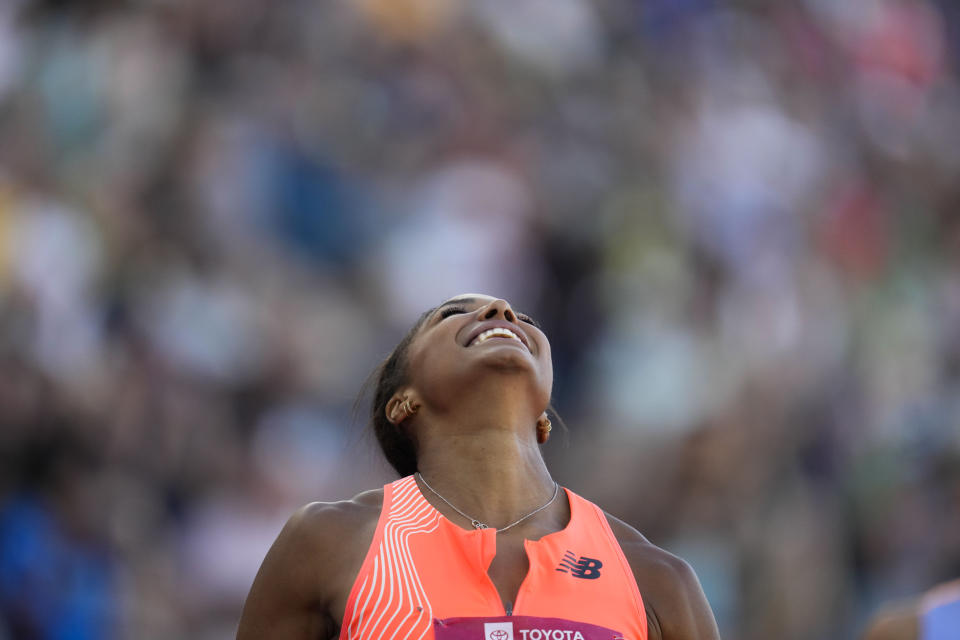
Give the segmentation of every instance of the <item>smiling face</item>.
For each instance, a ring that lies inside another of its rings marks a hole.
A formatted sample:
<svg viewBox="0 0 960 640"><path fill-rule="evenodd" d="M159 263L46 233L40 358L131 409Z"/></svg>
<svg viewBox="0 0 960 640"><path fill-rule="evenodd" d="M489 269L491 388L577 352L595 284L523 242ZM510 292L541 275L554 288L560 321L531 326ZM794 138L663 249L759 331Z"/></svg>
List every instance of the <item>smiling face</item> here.
<svg viewBox="0 0 960 640"><path fill-rule="evenodd" d="M451 406L461 394L489 383L507 389L524 391L539 414L549 402L553 374L549 341L529 316L514 311L507 301L480 294L464 294L444 302L425 321L410 346L408 354L408 383L423 400L440 408Z"/></svg>

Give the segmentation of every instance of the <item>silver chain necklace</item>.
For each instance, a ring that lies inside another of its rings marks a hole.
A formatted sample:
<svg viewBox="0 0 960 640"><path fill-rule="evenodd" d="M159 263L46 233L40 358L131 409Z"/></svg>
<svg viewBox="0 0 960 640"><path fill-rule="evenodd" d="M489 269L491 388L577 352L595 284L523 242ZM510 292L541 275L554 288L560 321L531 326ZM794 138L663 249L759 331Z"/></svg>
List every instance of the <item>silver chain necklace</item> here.
<svg viewBox="0 0 960 640"><path fill-rule="evenodd" d="M424 478L419 472L415 474L428 489L459 514L470 521L472 526L476 529L484 529L489 528L488 525L470 516L462 511L437 492ZM498 534L513 527L545 509L553 503L559 492L559 485L554 481L554 494L549 501L512 523L502 528L496 530Z"/></svg>

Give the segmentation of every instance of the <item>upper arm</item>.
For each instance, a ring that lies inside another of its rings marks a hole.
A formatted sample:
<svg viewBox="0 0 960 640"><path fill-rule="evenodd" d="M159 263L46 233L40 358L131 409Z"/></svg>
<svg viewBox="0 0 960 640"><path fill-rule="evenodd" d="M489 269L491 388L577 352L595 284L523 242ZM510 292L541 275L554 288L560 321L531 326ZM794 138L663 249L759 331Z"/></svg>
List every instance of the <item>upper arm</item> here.
<svg viewBox="0 0 960 640"><path fill-rule="evenodd" d="M661 640L719 640L719 633L715 619L696 574L688 563L680 558L658 549L665 557L646 561L643 565L650 578L647 593L659 627Z"/></svg>
<svg viewBox="0 0 960 640"><path fill-rule="evenodd" d="M382 491L372 491L359 495L352 500L334 503L312 503L298 510L289 520L268 552L254 581L244 606L238 629L238 640L280 637L294 639L332 638L337 632L348 595L374 533L382 501Z"/></svg>
<svg viewBox="0 0 960 640"><path fill-rule="evenodd" d="M326 554L322 540L315 527L330 515L324 513L326 505L306 505L290 518L266 555L253 583L243 608L237 635L237 640L253 640L258 638L279 637L296 639L330 638L334 630L333 621L323 605L328 596L324 592L325 579L322 563L314 561Z"/></svg>
<svg viewBox="0 0 960 640"><path fill-rule="evenodd" d="M720 640L719 631L713 614L696 574L687 562L653 545L631 527L611 517L607 517L631 567L647 611L649 640Z"/></svg>

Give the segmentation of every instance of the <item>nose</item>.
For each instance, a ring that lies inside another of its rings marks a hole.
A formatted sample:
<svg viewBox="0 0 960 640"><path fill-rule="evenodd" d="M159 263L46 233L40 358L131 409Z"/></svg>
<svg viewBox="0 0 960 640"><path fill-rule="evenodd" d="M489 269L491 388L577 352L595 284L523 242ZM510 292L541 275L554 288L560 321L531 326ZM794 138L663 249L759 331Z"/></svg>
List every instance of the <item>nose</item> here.
<svg viewBox="0 0 960 640"><path fill-rule="evenodd" d="M516 316L508 302L502 299L495 299L479 310L479 317L484 320L492 319L500 315L507 321L512 323L516 322Z"/></svg>

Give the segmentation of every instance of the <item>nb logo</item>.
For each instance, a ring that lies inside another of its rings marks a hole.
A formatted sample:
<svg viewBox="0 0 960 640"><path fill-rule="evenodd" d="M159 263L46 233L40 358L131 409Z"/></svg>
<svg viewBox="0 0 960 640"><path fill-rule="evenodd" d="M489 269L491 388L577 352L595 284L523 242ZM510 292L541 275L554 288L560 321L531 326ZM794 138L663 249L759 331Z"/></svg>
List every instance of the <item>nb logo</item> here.
<svg viewBox="0 0 960 640"><path fill-rule="evenodd" d="M603 565L600 560L581 556L579 559L573 552L568 550L559 564L556 570L562 572L571 574L573 577L585 579L597 579L600 575L600 570Z"/></svg>

